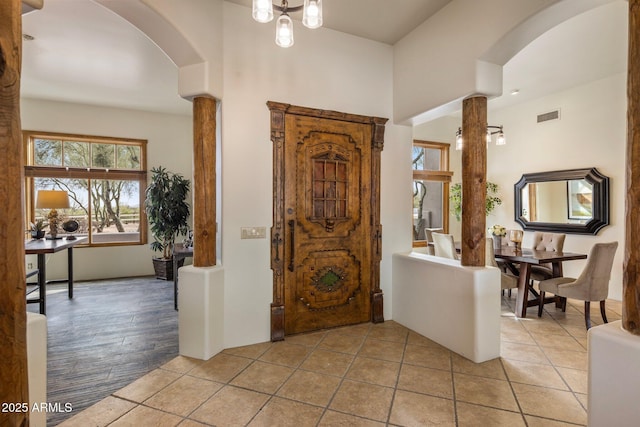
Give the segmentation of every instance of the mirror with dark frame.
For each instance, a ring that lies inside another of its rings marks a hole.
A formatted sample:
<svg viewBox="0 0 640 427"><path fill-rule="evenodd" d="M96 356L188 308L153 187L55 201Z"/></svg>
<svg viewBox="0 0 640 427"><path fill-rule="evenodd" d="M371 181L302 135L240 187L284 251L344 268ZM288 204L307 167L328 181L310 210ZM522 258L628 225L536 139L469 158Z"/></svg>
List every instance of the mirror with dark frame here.
<svg viewBox="0 0 640 427"><path fill-rule="evenodd" d="M603 175L594 168L564 170L524 174L514 187L515 211L515 221L519 223L524 230L531 230L595 235L601 229L609 224L609 177Z"/></svg>

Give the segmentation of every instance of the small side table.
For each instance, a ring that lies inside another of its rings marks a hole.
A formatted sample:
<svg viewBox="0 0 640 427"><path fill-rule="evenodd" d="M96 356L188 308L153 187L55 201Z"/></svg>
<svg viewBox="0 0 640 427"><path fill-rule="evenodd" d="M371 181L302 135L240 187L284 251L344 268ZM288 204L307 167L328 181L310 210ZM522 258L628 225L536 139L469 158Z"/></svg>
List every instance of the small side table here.
<svg viewBox="0 0 640 427"><path fill-rule="evenodd" d="M193 247L189 247L185 248L183 244L175 244L173 254L173 269L174 291L174 306L175 310L178 310L178 286L177 288L178 280L178 264L179 260L184 259L188 257L193 257Z"/></svg>

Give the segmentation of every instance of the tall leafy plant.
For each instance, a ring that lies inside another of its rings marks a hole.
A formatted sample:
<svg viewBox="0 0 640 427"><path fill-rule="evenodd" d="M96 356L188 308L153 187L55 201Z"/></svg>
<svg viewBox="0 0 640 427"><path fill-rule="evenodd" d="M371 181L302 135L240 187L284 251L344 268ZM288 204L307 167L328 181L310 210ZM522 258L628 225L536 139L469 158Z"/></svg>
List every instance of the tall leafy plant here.
<svg viewBox="0 0 640 427"><path fill-rule="evenodd" d="M190 213L190 208L186 200L190 187L190 182L180 174L169 172L162 166L151 169L151 182L145 192L146 197L145 204L146 211L154 240L150 246L155 251L162 252L164 260L172 257L175 239L180 235L186 234L189 230L188 220Z"/></svg>
<svg viewBox="0 0 640 427"><path fill-rule="evenodd" d="M455 183L450 188L450 209L458 221L461 221L462 207L462 188L461 183ZM502 201L498 194L498 185L487 181L486 186L485 214L488 216L497 206L502 205Z"/></svg>

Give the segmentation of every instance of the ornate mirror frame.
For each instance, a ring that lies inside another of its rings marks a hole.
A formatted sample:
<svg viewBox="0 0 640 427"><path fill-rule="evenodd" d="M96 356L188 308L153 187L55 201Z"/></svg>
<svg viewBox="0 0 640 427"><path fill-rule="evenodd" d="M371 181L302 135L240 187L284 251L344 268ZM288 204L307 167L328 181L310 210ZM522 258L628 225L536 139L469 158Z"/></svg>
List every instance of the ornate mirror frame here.
<svg viewBox="0 0 640 427"><path fill-rule="evenodd" d="M602 174L595 168L586 168L582 169L563 170L523 174L520 180L514 185L515 221L519 223L524 230L531 230L580 234L597 234L601 229L609 224L609 177ZM572 180L579 180L586 179L593 186L592 211L592 218L584 224L539 222L530 222L522 216L523 205L522 196L522 191L527 184L544 182Z"/></svg>

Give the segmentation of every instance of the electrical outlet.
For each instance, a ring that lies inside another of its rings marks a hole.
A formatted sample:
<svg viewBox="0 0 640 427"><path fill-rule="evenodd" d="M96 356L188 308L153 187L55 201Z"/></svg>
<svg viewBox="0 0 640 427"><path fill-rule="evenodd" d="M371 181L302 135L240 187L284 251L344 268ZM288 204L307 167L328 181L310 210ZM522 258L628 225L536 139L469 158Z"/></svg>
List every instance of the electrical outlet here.
<svg viewBox="0 0 640 427"><path fill-rule="evenodd" d="M33 269L33 263L28 263L27 265L27 269L29 270Z"/></svg>
<svg viewBox="0 0 640 427"><path fill-rule="evenodd" d="M266 227L241 227L241 239L262 239L266 238Z"/></svg>

